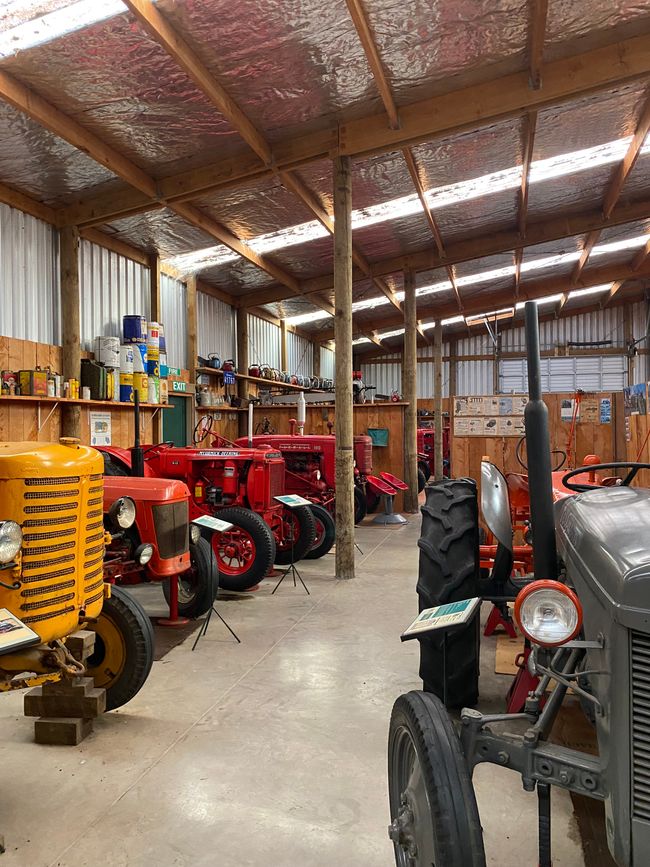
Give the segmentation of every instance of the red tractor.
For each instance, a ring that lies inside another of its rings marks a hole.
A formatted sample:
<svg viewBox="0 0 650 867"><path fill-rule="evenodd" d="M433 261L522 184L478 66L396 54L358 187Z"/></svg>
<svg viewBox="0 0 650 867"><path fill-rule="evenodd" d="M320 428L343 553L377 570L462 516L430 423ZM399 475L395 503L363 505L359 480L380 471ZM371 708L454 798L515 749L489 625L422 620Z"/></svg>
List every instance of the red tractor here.
<svg viewBox="0 0 650 867"><path fill-rule="evenodd" d="M315 536L314 518L309 508L287 509L273 498L285 493L284 480L285 470L282 455L270 447L252 448L235 447L227 441L215 436L210 449L176 447L170 442L137 447L143 457L144 476L179 480L186 483L190 492L190 520L205 515L212 515L233 524L233 529L225 533L213 535L212 544L218 562L220 587L241 592L254 586L270 571L274 563L285 565L303 558L312 546ZM132 451L105 446L100 450L127 474L132 473Z"/></svg>
<svg viewBox="0 0 650 867"><path fill-rule="evenodd" d="M121 498L124 526L118 534L112 533L112 540L107 549L107 561L105 565L105 580L122 586L160 581L168 604L172 603L172 595L177 589L177 596L170 608L173 616L196 618L207 612L211 607L218 589L218 571L215 557L208 541L202 538L199 527L190 523L190 492L181 481L152 478L124 477L125 472L105 454L104 503L105 520L109 529L116 524L109 517L112 504Z"/></svg>
<svg viewBox="0 0 650 867"><path fill-rule="evenodd" d="M334 435L295 435L295 423L292 419L290 434L262 434L251 437L253 446L258 447L265 445L272 447L282 454L285 464L285 488L287 493L299 495L311 501L316 524L316 540L305 558L314 559L322 557L331 549L335 539L335 529L333 517L335 510L335 456L336 440ZM355 523L360 523L367 511L365 484L367 476L372 473L372 439L365 435L356 435L354 439L355 485L354 493L355 503ZM236 441L236 445L245 446L249 438L243 437Z"/></svg>
<svg viewBox="0 0 650 867"><path fill-rule="evenodd" d="M420 491L435 471L434 462L434 453L435 434L433 428L425 427L417 427L417 442L419 481L418 487ZM450 429L446 425L443 430L443 475L448 478L450 469ZM421 481L423 476L424 482Z"/></svg>

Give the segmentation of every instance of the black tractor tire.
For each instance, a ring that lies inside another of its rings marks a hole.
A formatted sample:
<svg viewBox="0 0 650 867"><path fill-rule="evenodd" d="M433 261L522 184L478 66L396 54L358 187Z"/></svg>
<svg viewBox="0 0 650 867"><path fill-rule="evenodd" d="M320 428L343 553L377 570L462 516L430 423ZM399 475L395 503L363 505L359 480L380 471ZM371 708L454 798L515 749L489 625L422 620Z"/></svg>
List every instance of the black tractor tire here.
<svg viewBox="0 0 650 867"><path fill-rule="evenodd" d="M122 706L132 699L142 687L150 672L154 657L154 634L150 619L139 602L120 587L111 586L111 598L104 600L101 613L96 622L87 624L87 628L96 632L94 652L87 662L87 674L94 678L96 687L106 688L106 710L109 711Z"/></svg>
<svg viewBox="0 0 650 867"><path fill-rule="evenodd" d="M367 507L366 496L363 489L359 485L355 485L354 490L354 516L355 525L360 525L368 512L369 511Z"/></svg>
<svg viewBox="0 0 650 867"><path fill-rule="evenodd" d="M271 569L275 560L275 540L271 529L258 514L247 508L234 506L219 510L217 514L218 519L234 524L234 534L240 528L253 544L254 548L253 554L247 564L238 569L232 567L232 559L227 562L221 556L222 546L229 533L222 534L214 533L212 539L212 546L217 562L219 574L219 584L222 589L239 592L243 592L258 584Z"/></svg>
<svg viewBox="0 0 650 867"><path fill-rule="evenodd" d="M424 489L426 485L427 481L427 477L423 471L418 467L418 493L421 493Z"/></svg>
<svg viewBox="0 0 650 867"><path fill-rule="evenodd" d="M316 504L312 504L310 508L314 516L315 522L316 537L312 547L305 556L305 559L319 559L328 553L334 544L335 540L335 521L332 515L327 509L320 505Z"/></svg>
<svg viewBox="0 0 650 867"><path fill-rule="evenodd" d="M428 462L424 460L418 460L418 469L421 471L425 478L425 482L429 480L432 474L431 471L430 466Z"/></svg>
<svg viewBox="0 0 650 867"><path fill-rule="evenodd" d="M197 544L190 543L190 549L191 569L171 579L178 582L178 612L181 617L195 619L209 611L217 594L219 583L219 576L217 563L215 555L207 539L200 538ZM168 605L170 604L170 580L165 580L163 584L163 592Z"/></svg>
<svg viewBox="0 0 650 867"><path fill-rule="evenodd" d="M276 544L276 550L275 563L279 565L288 565L292 562L297 562L305 558L311 549L316 539L316 524L313 512L308 506L302 506L292 509L285 508L284 518L292 521L294 534L297 531L293 544L287 539L280 545Z"/></svg>
<svg viewBox="0 0 650 867"><path fill-rule="evenodd" d="M469 771L451 720L442 702L434 695L413 691L399 697L393 707L390 724L388 746L388 778L391 821L390 836L394 842L396 867L430 867L434 864L443 867L485 867L486 861L479 813Z"/></svg>
<svg viewBox="0 0 650 867"><path fill-rule="evenodd" d="M480 565L477 490L476 483L470 479L441 480L426 487L426 503L421 507L422 519L421 534L418 543L420 550L417 590L419 599L419 610L479 596L479 569ZM480 606L468 624L446 631L435 632L420 638L420 673L425 691L434 693L450 708L476 705L478 696L480 639Z"/></svg>

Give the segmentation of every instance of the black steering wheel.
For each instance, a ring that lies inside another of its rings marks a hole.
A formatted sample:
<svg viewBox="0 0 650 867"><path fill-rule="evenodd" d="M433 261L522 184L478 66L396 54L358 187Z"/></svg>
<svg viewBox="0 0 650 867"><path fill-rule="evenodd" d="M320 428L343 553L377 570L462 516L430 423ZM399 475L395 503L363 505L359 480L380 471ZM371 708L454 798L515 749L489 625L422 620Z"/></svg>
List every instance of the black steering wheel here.
<svg viewBox="0 0 650 867"><path fill-rule="evenodd" d="M193 433L193 444L197 446L204 441L211 431L214 423L214 417L211 415L207 415L201 417L195 426Z"/></svg>
<svg viewBox="0 0 650 867"><path fill-rule="evenodd" d="M149 446L142 451L143 457L148 454L173 447L174 447L174 441L164 441L160 443Z"/></svg>
<svg viewBox="0 0 650 867"><path fill-rule="evenodd" d="M523 458L521 449L526 440L526 436L522 436L517 442L516 451L516 457L519 464L524 470L528 471L528 466ZM560 449L553 449L550 455L560 455L559 461L554 468L553 466L552 472L555 472L561 469L564 465L567 459L567 455L565 451Z"/></svg>
<svg viewBox="0 0 650 867"><path fill-rule="evenodd" d="M646 463L632 462L613 462L580 467L565 474L562 479L562 484L568 489L579 493L604 487L604 485L593 484L573 483L568 481L577 475L604 470L617 470L623 468L629 468L629 472L618 484L622 486L628 486L636 476L640 470L646 469L650 469L650 464Z"/></svg>

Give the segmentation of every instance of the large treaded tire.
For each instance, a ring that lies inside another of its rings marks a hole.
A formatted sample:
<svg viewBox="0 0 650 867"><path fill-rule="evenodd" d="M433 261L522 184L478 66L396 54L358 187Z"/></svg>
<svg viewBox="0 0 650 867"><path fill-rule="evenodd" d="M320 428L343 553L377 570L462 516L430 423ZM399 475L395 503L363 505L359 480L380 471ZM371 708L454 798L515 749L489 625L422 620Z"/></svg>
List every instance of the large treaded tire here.
<svg viewBox="0 0 650 867"><path fill-rule="evenodd" d="M418 544L420 552L417 588L419 603L419 610L480 595L479 590L479 536L477 490L476 483L470 479L441 480L426 487L426 503L421 507L422 519L421 535ZM425 691L434 693L450 708L475 705L478 698L480 635L480 606L470 623L443 633L433 633L420 639L420 673Z"/></svg>
<svg viewBox="0 0 650 867"><path fill-rule="evenodd" d="M424 489L426 485L427 481L427 477L420 467L418 467L418 493L421 493Z"/></svg>
<svg viewBox="0 0 650 867"><path fill-rule="evenodd" d="M363 489L359 485L355 485L354 490L354 519L355 525L360 525L368 512L366 501L366 496Z"/></svg>
<svg viewBox="0 0 650 867"><path fill-rule="evenodd" d="M220 541L225 534L213 533L212 546L217 560L219 571L219 584L222 589L239 592L247 590L259 583L270 570L275 560L275 540L271 529L257 513L242 507L228 507L218 511L217 517L222 520L241 528L253 541L255 548L254 556L248 567L236 572L229 571L220 558L219 549Z"/></svg>
<svg viewBox="0 0 650 867"><path fill-rule="evenodd" d="M433 864L443 867L485 867L486 861L478 807L468 768L452 723L442 703L434 695L413 691L399 697L394 705L390 723L388 747L388 768L391 821L395 820L402 807L402 796L406 797L407 807L413 815L412 826L402 831L402 838L414 831L417 853L412 859L406 847L394 840L396 864L401 867L429 867Z"/></svg>
<svg viewBox="0 0 650 867"><path fill-rule="evenodd" d="M312 547L305 556L305 559L319 559L328 553L334 544L335 540L335 522L331 513L325 508L318 504L312 504L310 507L315 519L316 531L316 538Z"/></svg>
<svg viewBox="0 0 650 867"><path fill-rule="evenodd" d="M163 592L168 605L170 601L170 580L174 580L179 583L178 606L178 612L181 617L195 619L209 611L217 594L219 583L219 575L216 557L207 539L200 538L197 544L190 544L191 569L171 579L167 579L163 583Z"/></svg>
<svg viewBox="0 0 650 867"><path fill-rule="evenodd" d="M88 624L88 628L96 632L95 649L87 664L87 674L95 679L95 686L106 689L106 710L110 711L127 703L139 692L149 675L154 657L154 634L151 622L141 604L120 587L111 586L111 598L104 600L101 613L96 622ZM115 648L106 645L117 632L122 646Z"/></svg>
<svg viewBox="0 0 650 867"><path fill-rule="evenodd" d="M291 509L285 506L283 520L288 519L293 522L294 533L297 529L292 548L290 540L283 541L281 545L276 544L275 563L279 565L288 565L292 562L297 562L305 558L312 547L316 538L316 525L313 513L307 505Z"/></svg>

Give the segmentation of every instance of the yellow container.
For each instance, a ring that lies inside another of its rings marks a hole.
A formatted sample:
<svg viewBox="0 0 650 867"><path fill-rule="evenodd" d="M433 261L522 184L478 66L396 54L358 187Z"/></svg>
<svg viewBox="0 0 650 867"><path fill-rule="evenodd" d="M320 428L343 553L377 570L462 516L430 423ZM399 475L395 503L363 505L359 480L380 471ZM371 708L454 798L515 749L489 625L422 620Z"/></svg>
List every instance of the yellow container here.
<svg viewBox="0 0 650 867"><path fill-rule="evenodd" d="M148 403L148 377L147 373L137 372L133 374L133 388L138 394L140 403Z"/></svg>

